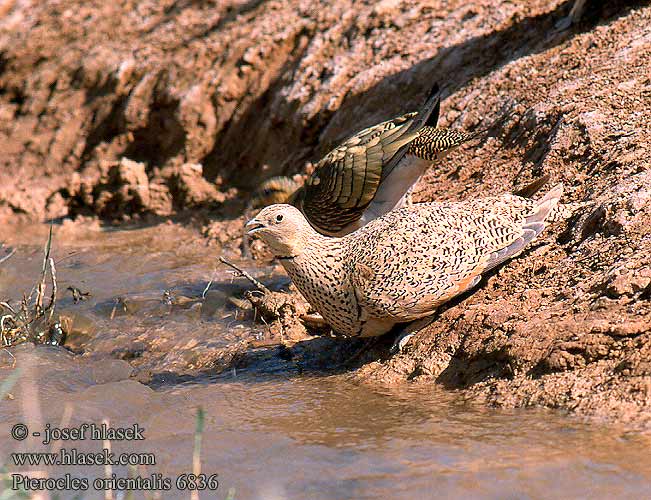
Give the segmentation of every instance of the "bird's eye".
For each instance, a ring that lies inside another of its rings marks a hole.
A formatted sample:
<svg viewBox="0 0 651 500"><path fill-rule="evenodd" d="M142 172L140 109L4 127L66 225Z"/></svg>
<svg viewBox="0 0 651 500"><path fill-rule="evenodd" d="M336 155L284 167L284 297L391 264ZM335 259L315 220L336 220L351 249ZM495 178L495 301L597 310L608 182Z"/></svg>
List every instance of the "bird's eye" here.
<svg viewBox="0 0 651 500"><path fill-rule="evenodd" d="M281 222L283 220L283 216L282 214L278 214L276 217L276 222Z"/></svg>

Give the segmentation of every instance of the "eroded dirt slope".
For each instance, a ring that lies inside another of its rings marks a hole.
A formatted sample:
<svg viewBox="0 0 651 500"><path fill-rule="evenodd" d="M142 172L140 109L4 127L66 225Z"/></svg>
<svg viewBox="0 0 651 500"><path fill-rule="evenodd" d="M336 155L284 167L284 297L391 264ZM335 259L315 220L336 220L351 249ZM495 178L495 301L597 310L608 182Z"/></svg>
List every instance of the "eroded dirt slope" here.
<svg viewBox="0 0 651 500"><path fill-rule="evenodd" d="M565 185L572 216L550 228L533 248L489 277L475 293L447 307L433 325L416 337L406 352L387 361L366 363L358 373L363 379L437 381L501 405L547 405L645 426L651 419L651 236L651 184L649 140L651 131L651 8L644 2L616 2L588 12L582 24L561 33L554 26L568 12L571 2L397 1L368 2L248 1L40 2L6 1L0 16L0 210L6 215L25 214L38 218L88 213L111 219L151 213L167 217L182 208L205 207L214 211L210 233L235 250L247 191L272 174L299 172L340 140L360 128L417 107L434 79L445 87L441 123L471 129L494 124L486 136L450 154L417 188L419 199L457 199L516 190L544 174Z"/></svg>
<svg viewBox="0 0 651 500"><path fill-rule="evenodd" d="M301 172L306 160L314 159L354 129L417 106L434 79L443 83L450 94L510 60L561 42L572 35L551 36L554 22L566 14L568 6L554 2L493 3L441 2L378 2L220 1L216 2L166 1L71 2L14 0L5 3L0 19L0 144L3 152L1 204L17 212L53 216L79 212L79 204L101 214L104 205L92 191L109 168L102 164L126 158L144 164L158 198L176 200L176 207L161 202L144 208L163 215L184 204L169 185L174 169L184 163L201 163L206 178L223 186L252 187L263 178L280 172ZM495 109L499 102L486 102L482 112Z"/></svg>

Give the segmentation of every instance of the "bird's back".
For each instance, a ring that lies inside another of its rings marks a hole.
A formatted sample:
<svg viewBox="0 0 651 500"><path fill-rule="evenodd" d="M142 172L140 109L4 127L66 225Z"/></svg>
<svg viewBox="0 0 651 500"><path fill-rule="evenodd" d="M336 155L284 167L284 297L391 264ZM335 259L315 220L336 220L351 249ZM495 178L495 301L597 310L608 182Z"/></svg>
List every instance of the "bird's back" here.
<svg viewBox="0 0 651 500"><path fill-rule="evenodd" d="M380 218L370 222L367 226L348 236L355 247L361 249L395 251L399 261L416 258L429 260L436 257L438 247L445 245L445 240L461 233L471 240L476 248L489 251L509 241L509 234L521 232L522 222L535 206L535 201L511 195L461 202L440 202L420 203L392 211Z"/></svg>
<svg viewBox="0 0 651 500"><path fill-rule="evenodd" d="M394 317L397 322L409 321L430 314L439 305L476 284L482 273L516 255L544 229L544 219L556 203L562 190L559 186L539 202L510 195L460 202L427 203L414 205L393 211L345 238L349 240L350 258L355 268L354 278L359 302L371 317Z"/></svg>

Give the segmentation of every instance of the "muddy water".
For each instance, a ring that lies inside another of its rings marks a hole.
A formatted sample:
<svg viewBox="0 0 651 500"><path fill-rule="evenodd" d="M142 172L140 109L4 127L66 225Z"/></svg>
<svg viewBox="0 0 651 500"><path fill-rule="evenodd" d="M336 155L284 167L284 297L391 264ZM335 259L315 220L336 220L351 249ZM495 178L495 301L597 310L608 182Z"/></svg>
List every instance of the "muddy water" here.
<svg viewBox="0 0 651 500"><path fill-rule="evenodd" d="M346 372L303 372L270 356L240 369L217 363L228 350L261 331L229 304L228 296L244 286L222 269L215 270L215 250L206 247L190 232L174 226L112 232L90 227L57 229L54 255L58 263L60 311L77 323L71 341L75 354L63 348L26 345L0 353L0 382L17 373L9 395L0 402L0 463L10 463L11 452L40 452L75 448L80 452L100 452L103 442L91 440L43 443L43 436L17 441L9 436L15 423L25 423L31 432L44 429L45 423L72 428L105 420L113 427L143 427L142 441L112 441L112 453L152 453L156 464L134 469L115 465L111 472L121 477L160 474L174 482L180 474L191 472L197 407L205 410L205 427L202 435L201 468L206 475L218 474L219 489L202 493L201 498L225 498L231 488L236 498L295 499L476 497L485 498L643 498L651 494L651 458L648 438L609 427L585 424L556 413L534 410L506 412L487 409L460 401L457 396L428 385L378 388L352 383ZM0 267L0 295L16 299L33 285L39 269L44 228L15 229L3 240L17 252ZM108 474L103 466L75 465L52 467L8 467L32 476L101 478ZM86 300L75 304L67 285L92 293ZM162 491L161 498L188 498L188 492ZM91 483L83 498L104 498ZM136 375L144 371L155 374L147 386ZM266 269L272 283L282 286L283 279ZM201 297L211 277L214 281L205 300ZM64 499L75 495L64 491Z"/></svg>

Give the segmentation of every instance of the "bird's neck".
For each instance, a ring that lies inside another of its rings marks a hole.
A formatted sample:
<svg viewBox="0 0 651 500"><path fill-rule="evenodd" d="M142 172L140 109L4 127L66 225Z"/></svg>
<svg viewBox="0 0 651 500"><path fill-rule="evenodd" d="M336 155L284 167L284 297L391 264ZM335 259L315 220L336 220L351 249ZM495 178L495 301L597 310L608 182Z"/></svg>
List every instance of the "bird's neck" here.
<svg viewBox="0 0 651 500"><path fill-rule="evenodd" d="M291 260L282 258L285 257L299 258L301 259L310 258L314 255L318 255L324 253L331 253L339 248L341 238L325 236L317 232L310 227L306 227L293 242L288 255L283 256L278 255L279 260Z"/></svg>
<svg viewBox="0 0 651 500"><path fill-rule="evenodd" d="M290 259L281 259L280 261L294 284L307 301L318 311L335 331L344 335L351 335L355 334L356 309L348 307L341 307L341 303L350 303L352 294L349 269L351 265L351 259L342 238L331 238L319 235L307 239L305 247L301 253Z"/></svg>

